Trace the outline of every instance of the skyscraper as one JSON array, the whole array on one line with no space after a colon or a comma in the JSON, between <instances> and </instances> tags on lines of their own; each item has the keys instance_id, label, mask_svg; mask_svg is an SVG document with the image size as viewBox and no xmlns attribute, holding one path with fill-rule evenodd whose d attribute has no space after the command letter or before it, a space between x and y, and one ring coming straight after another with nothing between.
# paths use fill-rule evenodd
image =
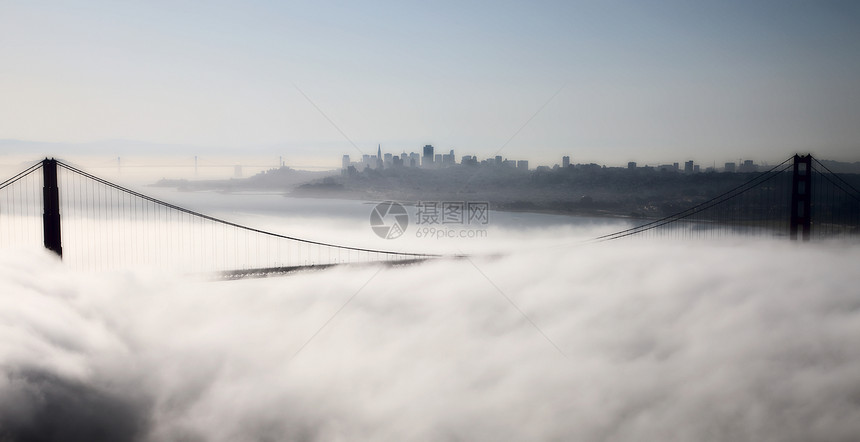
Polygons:
<instances>
[{"instance_id":1,"label":"skyscraper","mask_svg":"<svg viewBox=\"0 0 860 442\"><path fill-rule=\"evenodd\" d=\"M427 167L431 166L434 161L434 147L428 144L423 147L423 151L422 166Z\"/></svg>"}]
</instances>

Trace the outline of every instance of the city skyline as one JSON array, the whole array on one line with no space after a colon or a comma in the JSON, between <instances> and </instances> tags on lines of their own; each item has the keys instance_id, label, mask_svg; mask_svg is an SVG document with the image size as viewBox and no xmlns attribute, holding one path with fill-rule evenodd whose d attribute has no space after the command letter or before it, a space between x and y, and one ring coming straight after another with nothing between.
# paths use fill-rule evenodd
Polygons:
<instances>
[{"instance_id":1,"label":"city skyline","mask_svg":"<svg viewBox=\"0 0 860 442\"><path fill-rule=\"evenodd\" d=\"M605 167L625 168L625 165L609 165L592 162L588 163L579 163L569 155L563 155L560 162L549 164L530 163L530 158L516 158L512 159L499 155L482 159L475 155L461 155L458 162L455 150L451 149L446 153L437 153L434 146L427 144L418 152L402 150L400 154L389 152L383 154L382 145L377 144L377 155L363 154L354 161L352 155L344 154L341 158L341 171L347 171L352 167L358 171L396 167L426 168L438 168L459 165L481 165L506 166L522 170L545 170L595 164ZM629 160L626 164L627 169L644 168L652 168L662 170L671 170L687 173L693 173L717 171L730 172L757 172L760 166L767 167L768 163L758 163L750 159L738 158L737 161L725 161L718 166L716 162L710 165L698 163L693 159L687 159L683 163L675 161L670 163L660 162L641 163Z\"/></svg>"},{"instance_id":2,"label":"city skyline","mask_svg":"<svg viewBox=\"0 0 860 442\"><path fill-rule=\"evenodd\" d=\"M94 161L100 164L107 162L114 164L120 156L124 162L129 161L153 165L162 164L173 167L183 163L193 164L194 158L200 158L212 164L251 164L262 166L270 161L272 165L283 163L292 168L303 170L331 170L342 169L342 158L344 154L360 159L362 155L375 156L352 149L352 155L346 151L324 156L309 156L301 154L313 149L302 150L288 149L276 147L261 149L250 149L240 152L222 149L208 150L199 146L186 146L151 144L122 140L75 144L69 143L50 143L0 139L0 151L7 155L7 159L28 161L42 157L53 157L79 160L85 165ZM749 160L764 166L777 163L796 153L804 154L810 151L787 151L771 158L763 158L753 155L743 155L733 158L722 155L713 155L711 160L703 160L700 155L671 158L655 158L644 160L649 155L632 155L624 161L605 161L598 156L587 158L572 151L560 150L557 156L531 156L527 154L514 156L496 155L485 157L475 154L475 150L464 149L466 156L482 159L493 158L500 156L504 159L522 160L529 161L530 167L562 165L563 157L567 156L572 164L596 164L608 167L626 167L632 162L642 167L658 167L676 162L680 164L692 160L704 170L708 168L721 168L727 161L739 164ZM365 152L375 152L379 148L392 154L415 153L415 147L399 146L388 150L383 143L375 143L373 149L368 148ZM821 159L839 161L839 159L825 156ZM856 160L842 161L850 163L860 162L860 157ZM445 152L460 150L448 147Z\"/></svg>"}]
</instances>

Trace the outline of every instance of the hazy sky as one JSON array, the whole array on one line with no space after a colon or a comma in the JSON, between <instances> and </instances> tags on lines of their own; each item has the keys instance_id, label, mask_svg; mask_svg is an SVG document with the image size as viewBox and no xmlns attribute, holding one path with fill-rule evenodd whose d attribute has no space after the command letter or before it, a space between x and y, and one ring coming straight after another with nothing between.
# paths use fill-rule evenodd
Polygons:
<instances>
[{"instance_id":1,"label":"hazy sky","mask_svg":"<svg viewBox=\"0 0 860 442\"><path fill-rule=\"evenodd\" d=\"M218 2L8 1L0 2L0 139L81 143L118 139L192 146L182 152L268 152L338 164L341 153L375 152L377 142L387 151L417 151L424 144L482 157L497 154L551 165L567 153L576 162L619 164L633 159L641 162L757 160L778 161L797 151L810 151L822 158L860 161L860 6L854 2L811 1L629 2L358 2L352 3Z\"/></svg>"}]
</instances>

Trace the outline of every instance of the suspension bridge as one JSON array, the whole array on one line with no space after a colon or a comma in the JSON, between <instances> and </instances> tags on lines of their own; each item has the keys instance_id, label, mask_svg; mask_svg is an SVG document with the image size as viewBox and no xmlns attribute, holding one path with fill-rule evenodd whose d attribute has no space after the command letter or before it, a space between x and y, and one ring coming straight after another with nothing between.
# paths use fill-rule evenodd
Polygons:
<instances>
[{"instance_id":1,"label":"suspension bridge","mask_svg":"<svg viewBox=\"0 0 860 442\"><path fill-rule=\"evenodd\" d=\"M365 248L305 239L253 227L208 215L157 199L98 177L60 160L46 159L36 163L0 184L0 247L40 244L59 255L67 265L84 271L141 266L196 272L216 273L228 279L290 272L299 269L323 268L343 264L383 262L393 264L413 263L443 256L435 254ZM636 237L694 238L736 235L771 236L803 241L860 236L860 194L855 183L832 172L810 155L795 155L767 171L754 175L747 182L663 218L643 221L633 227L594 238L593 243Z\"/></svg>"},{"instance_id":2,"label":"suspension bridge","mask_svg":"<svg viewBox=\"0 0 860 442\"><path fill-rule=\"evenodd\" d=\"M833 172L811 155L795 155L768 170L754 175L746 182L677 212L659 219L644 222L634 227L597 237L592 241L599 242L631 237L715 238L734 235L778 237L805 241L860 237L860 192L857 188L860 183L860 175L851 175L851 181Z\"/></svg>"},{"instance_id":3,"label":"suspension bridge","mask_svg":"<svg viewBox=\"0 0 860 442\"><path fill-rule=\"evenodd\" d=\"M46 158L0 184L0 246L32 245L40 242L74 269L97 270L141 266L170 269L194 273L216 273L228 279L288 272L299 269L327 268L333 265L380 262L392 264L406 264L437 257L439 255L346 246L305 239L264 230L221 219L163 201L100 178L62 161Z\"/></svg>"}]
</instances>

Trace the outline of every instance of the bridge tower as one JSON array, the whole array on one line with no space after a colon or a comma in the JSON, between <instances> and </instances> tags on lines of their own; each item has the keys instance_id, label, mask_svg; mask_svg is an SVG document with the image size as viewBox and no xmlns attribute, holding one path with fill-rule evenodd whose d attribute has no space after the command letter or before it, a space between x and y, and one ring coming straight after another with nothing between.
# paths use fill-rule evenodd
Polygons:
<instances>
[{"instance_id":1,"label":"bridge tower","mask_svg":"<svg viewBox=\"0 0 860 442\"><path fill-rule=\"evenodd\" d=\"M802 241L810 241L811 225L811 198L812 176L812 159L811 155L801 156L796 154L794 157L793 169L792 190L790 213L790 240L797 240L799 229L802 233Z\"/></svg>"},{"instance_id":2,"label":"bridge tower","mask_svg":"<svg viewBox=\"0 0 860 442\"><path fill-rule=\"evenodd\" d=\"M54 252L62 258L59 194L57 172L57 163L55 159L46 159L42 161L43 179L43 204L44 208L43 217L43 228L44 244L46 248Z\"/></svg>"}]
</instances>

